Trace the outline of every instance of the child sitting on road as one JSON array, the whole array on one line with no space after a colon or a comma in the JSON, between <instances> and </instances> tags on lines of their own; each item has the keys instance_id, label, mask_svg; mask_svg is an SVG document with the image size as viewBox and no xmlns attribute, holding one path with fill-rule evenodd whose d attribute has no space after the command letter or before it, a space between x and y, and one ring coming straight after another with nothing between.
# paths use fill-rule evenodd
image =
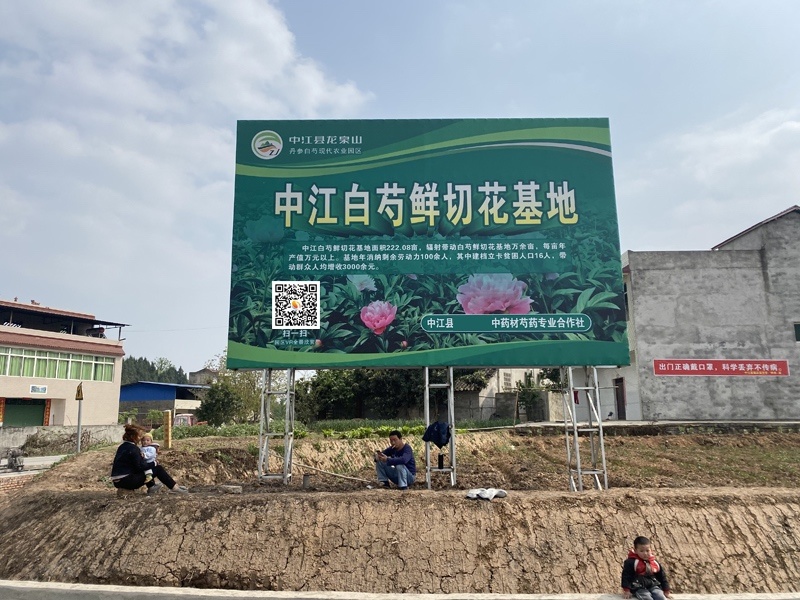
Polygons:
<instances>
[{"instance_id":1,"label":"child sitting on road","mask_svg":"<svg viewBox=\"0 0 800 600\"><path fill-rule=\"evenodd\" d=\"M623 564L621 583L624 598L630 598L634 596L639 600L663 600L670 597L670 586L663 568L657 560L651 550L650 539L640 536L635 538L632 549Z\"/></svg>"}]
</instances>

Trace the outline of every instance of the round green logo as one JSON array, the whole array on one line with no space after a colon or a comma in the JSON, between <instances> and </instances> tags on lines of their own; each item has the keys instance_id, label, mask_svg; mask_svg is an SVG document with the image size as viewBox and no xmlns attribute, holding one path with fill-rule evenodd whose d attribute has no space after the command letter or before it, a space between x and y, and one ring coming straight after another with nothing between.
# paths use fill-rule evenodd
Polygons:
<instances>
[{"instance_id":1,"label":"round green logo","mask_svg":"<svg viewBox=\"0 0 800 600\"><path fill-rule=\"evenodd\" d=\"M252 150L257 157L266 160L270 160L278 156L282 150L283 144L281 136L276 132L269 130L258 132L254 137L251 144Z\"/></svg>"}]
</instances>

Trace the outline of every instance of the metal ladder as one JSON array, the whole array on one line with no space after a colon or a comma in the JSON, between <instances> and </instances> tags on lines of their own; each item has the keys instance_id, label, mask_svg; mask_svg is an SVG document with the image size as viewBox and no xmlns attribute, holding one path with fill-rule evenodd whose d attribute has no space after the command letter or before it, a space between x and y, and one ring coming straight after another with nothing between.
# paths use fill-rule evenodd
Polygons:
<instances>
[{"instance_id":1,"label":"metal ladder","mask_svg":"<svg viewBox=\"0 0 800 600\"><path fill-rule=\"evenodd\" d=\"M287 386L285 390L272 391L272 368L262 371L262 382L260 416L258 475L259 480L281 479L285 485L290 482L292 475L293 441L294 437L294 403L295 395L294 390L295 368L287 369ZM271 432L271 406L272 396L285 395L285 415L283 432ZM269 447L270 439L274 439L283 437L284 451L282 473L269 473Z\"/></svg>"},{"instance_id":2,"label":"metal ladder","mask_svg":"<svg viewBox=\"0 0 800 600\"><path fill-rule=\"evenodd\" d=\"M565 435L570 491L583 491L583 476L591 476L595 490L608 490L608 481L601 413L597 367L583 367L583 385L575 386L574 367L567 367L568 387L563 396ZM575 392L586 399L588 407L588 422L578 424L574 402ZM591 460L591 466L585 468L582 462L580 440L582 434L588 437Z\"/></svg>"},{"instance_id":3,"label":"metal ladder","mask_svg":"<svg viewBox=\"0 0 800 600\"><path fill-rule=\"evenodd\" d=\"M426 483L427 489L431 490L431 473L450 473L451 486L456 486L456 435L454 413L454 402L453 367L447 367L447 381L443 383L430 383L430 367L425 367L424 417L426 430L431 423L430 416L430 389L446 389L448 400L448 422L451 428L451 435L449 445L449 467L431 467L431 442L425 442ZM440 448L440 455L443 450Z\"/></svg>"}]
</instances>

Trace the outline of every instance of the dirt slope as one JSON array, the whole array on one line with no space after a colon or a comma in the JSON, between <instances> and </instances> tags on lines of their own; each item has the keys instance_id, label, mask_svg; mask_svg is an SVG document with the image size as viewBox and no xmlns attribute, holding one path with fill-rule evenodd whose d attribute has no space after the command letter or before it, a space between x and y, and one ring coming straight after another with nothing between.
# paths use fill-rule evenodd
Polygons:
<instances>
[{"instance_id":1,"label":"dirt slope","mask_svg":"<svg viewBox=\"0 0 800 600\"><path fill-rule=\"evenodd\" d=\"M193 491L187 496L163 494L118 499L106 478L114 448L88 452L55 467L21 491L0 500L0 547L22 559L0 561L0 578L96 583L299 590L533 593L616 592L620 565L633 535L650 535L662 560L670 567L676 593L797 592L800 539L799 433L740 436L679 436L607 440L611 477L619 486L606 492L565 493L565 487L563 439L519 437L497 432L459 438L460 487L505 487L509 497L488 502L466 499L463 490L368 491L363 483L314 476L314 491L278 484L254 484L253 440L208 440L181 443L163 456L163 463ZM303 440L295 454L297 462L367 476L370 469L364 458L377 442ZM244 482L243 495L221 495L215 484ZM757 487L779 482L783 488Z\"/></svg>"}]
</instances>

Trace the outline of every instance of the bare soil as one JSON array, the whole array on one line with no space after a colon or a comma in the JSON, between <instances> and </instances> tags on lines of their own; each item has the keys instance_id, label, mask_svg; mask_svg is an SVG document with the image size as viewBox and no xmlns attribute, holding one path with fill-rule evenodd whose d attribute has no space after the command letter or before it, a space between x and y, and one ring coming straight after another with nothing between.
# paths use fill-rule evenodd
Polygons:
<instances>
[{"instance_id":1,"label":"bare soil","mask_svg":"<svg viewBox=\"0 0 800 600\"><path fill-rule=\"evenodd\" d=\"M118 496L108 478L115 447L92 450L58 464L22 489L0 498L0 545L7 560L0 561L0 578L70 582L252 589L443 593L561 593L618 591L621 564L634 535L648 535L669 571L676 593L792 592L800 590L797 573L800 562L800 433L696 434L605 438L610 490L568 493L564 438L497 431L458 436L458 487L451 489L448 475L434 475L432 492L425 489L424 477L408 492L367 488L373 478L371 454L383 441L309 438L296 442L294 462L356 478L342 479L312 471L310 488L301 487L303 469L296 466L290 484L256 481L257 438L209 438L178 441L161 455L162 464L192 493ZM466 499L464 490L476 487L504 488L509 496L488 501ZM222 484L242 485L242 495L223 494ZM419 464L424 462L421 441L412 438ZM280 471L280 451L271 457L271 470Z\"/></svg>"}]
</instances>

